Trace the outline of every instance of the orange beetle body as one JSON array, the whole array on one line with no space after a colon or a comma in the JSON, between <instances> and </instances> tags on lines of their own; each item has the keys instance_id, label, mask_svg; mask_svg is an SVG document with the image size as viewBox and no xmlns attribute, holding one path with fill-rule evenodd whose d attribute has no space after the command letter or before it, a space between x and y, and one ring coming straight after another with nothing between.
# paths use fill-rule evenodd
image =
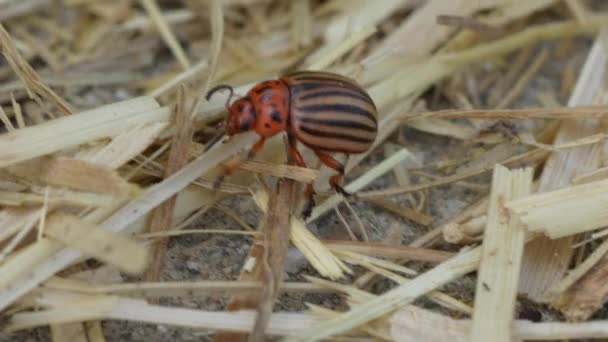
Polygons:
<instances>
[{"instance_id":1,"label":"orange beetle body","mask_svg":"<svg viewBox=\"0 0 608 342\"><path fill-rule=\"evenodd\" d=\"M250 90L245 97L239 99L230 105L227 100L226 107L229 113L226 123L226 133L229 137L253 129L261 138L251 149L249 157L253 157L263 146L265 139L282 132L287 133L291 153L298 166L306 167L305 163L296 146L298 141L311 148L324 164L336 170L338 174L330 178L330 185L340 192L346 194L339 184L344 174L344 166L327 153L336 152L349 154L366 152L372 145L377 135L377 111L374 103L366 91L353 81L337 74L323 72L303 71L286 75L277 80L270 80L259 83ZM232 90L231 86L219 85L208 92L207 99L217 90L226 89ZM310 183L307 189L311 204L314 191ZM304 214L310 213L310 204Z\"/></svg>"}]
</instances>

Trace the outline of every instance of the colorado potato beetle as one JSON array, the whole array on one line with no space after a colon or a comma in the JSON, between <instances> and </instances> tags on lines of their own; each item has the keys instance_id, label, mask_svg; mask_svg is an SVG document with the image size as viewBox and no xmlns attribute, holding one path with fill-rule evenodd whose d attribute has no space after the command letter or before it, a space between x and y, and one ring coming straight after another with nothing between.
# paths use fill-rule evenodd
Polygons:
<instances>
[{"instance_id":1,"label":"colorado potato beetle","mask_svg":"<svg viewBox=\"0 0 608 342\"><path fill-rule=\"evenodd\" d=\"M225 105L229 114L225 123L225 132L228 137L253 129L260 137L249 152L249 158L253 157L263 146L266 139L281 132L286 132L288 138L289 150L295 163L300 166L307 167L296 145L298 141L309 147L324 164L339 172L330 178L329 183L338 193L347 194L340 185L344 172L344 166L329 154L333 152L349 154L366 152L373 144L377 134L377 112L375 104L366 91L354 81L334 73L310 71L301 71L285 75L279 79L264 81L254 86L246 95L230 104L230 99L234 96L233 88L228 85L219 85L211 89L207 94L207 101L218 90L227 89L231 93ZM309 204L304 212L305 217L309 214L313 204L314 189L312 184L308 184L306 193L309 198Z\"/></svg>"}]
</instances>

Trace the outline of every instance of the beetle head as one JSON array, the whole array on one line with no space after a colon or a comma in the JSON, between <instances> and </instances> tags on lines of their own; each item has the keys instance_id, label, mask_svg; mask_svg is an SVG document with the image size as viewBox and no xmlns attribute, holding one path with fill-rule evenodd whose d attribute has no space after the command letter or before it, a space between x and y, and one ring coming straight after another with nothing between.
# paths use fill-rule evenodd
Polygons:
<instances>
[{"instance_id":1,"label":"beetle head","mask_svg":"<svg viewBox=\"0 0 608 342\"><path fill-rule=\"evenodd\" d=\"M229 115L226 122L226 134L229 136L248 131L254 127L256 120L255 109L249 97L245 97L237 100L228 108Z\"/></svg>"},{"instance_id":2,"label":"beetle head","mask_svg":"<svg viewBox=\"0 0 608 342\"><path fill-rule=\"evenodd\" d=\"M208 101L215 92L224 89L229 90L230 93L226 101L225 106L228 113L228 116L225 123L225 127L226 135L230 137L236 134L248 131L254 127L256 118L255 109L249 97L240 98L231 105L230 101L234 95L234 91L232 87L228 85L219 85L208 91L206 98Z\"/></svg>"}]
</instances>

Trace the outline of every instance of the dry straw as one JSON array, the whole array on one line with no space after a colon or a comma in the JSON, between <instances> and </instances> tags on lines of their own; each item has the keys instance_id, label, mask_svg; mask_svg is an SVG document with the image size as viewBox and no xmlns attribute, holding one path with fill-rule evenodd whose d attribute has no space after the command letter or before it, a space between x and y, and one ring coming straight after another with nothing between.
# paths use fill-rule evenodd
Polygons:
<instances>
[{"instance_id":1,"label":"dry straw","mask_svg":"<svg viewBox=\"0 0 608 342\"><path fill-rule=\"evenodd\" d=\"M103 320L162 325L213 331L217 341L243 340L262 341L273 335L288 341L311 341L320 339L497 341L608 337L605 315L595 322L529 322L515 319L518 295L526 294L535 310L544 311L547 303L572 320L586 321L602 307L608 294L604 279L608 265L606 231L591 232L606 226L606 98L606 14L593 9L594 2L544 0L374 1L259 0L187 1L169 5L159 1L63 1L58 12L53 1L0 1L0 121L4 130L0 137L0 315L12 317L2 334L49 325L52 341L103 341L117 338ZM348 199L327 189L327 180L334 172L318 165L310 148L299 146L309 167L290 165L282 136L271 137L255 160L241 160L258 137L252 131L211 147L212 137L221 137L226 95L222 91L205 101L206 90L219 83L232 84L237 98L258 82L301 69L333 71L355 79L367 90L378 108L378 135L371 150L345 159L345 189L356 194ZM180 270L165 252L176 253L170 239L201 241L218 253L200 256L203 279L190 282L169 282L162 276L165 268ZM228 304L221 309L155 305L163 296L204 302L210 296L223 296ZM304 293L325 304L328 293L344 297L339 306L297 305L297 312L277 311L277 302L286 310L295 311L290 300ZM311 182L317 187L317 204L309 218L302 219L302 184ZM237 258L218 245L227 239L249 249ZM235 174L215 183L225 164L241 159ZM207 279L228 276L209 273L218 267L240 271L223 282ZM441 313L412 305L430 301L441 307ZM120 272L144 277L145 282L125 282ZM582 36L596 37L590 52L585 51ZM285 281L285 269L303 282ZM549 77L555 78L554 87L545 87ZM448 292L439 289L452 282ZM228 255L220 260L209 255ZM458 281L466 276L476 281Z\"/></svg>"}]
</instances>

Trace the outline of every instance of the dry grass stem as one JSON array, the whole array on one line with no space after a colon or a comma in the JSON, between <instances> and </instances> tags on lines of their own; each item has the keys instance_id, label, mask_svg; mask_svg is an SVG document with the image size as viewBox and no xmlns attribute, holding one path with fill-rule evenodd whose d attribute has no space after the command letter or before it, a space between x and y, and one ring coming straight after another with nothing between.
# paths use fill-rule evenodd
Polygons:
<instances>
[{"instance_id":1,"label":"dry grass stem","mask_svg":"<svg viewBox=\"0 0 608 342\"><path fill-rule=\"evenodd\" d=\"M37 73L23 57L18 51L12 39L2 24L0 24L0 50L6 58L11 67L25 86L29 96L35 100L42 108L46 108L42 101L41 97L55 105L65 114L73 114L74 110L65 100L60 97L51 89L47 86Z\"/></svg>"},{"instance_id":2,"label":"dry grass stem","mask_svg":"<svg viewBox=\"0 0 608 342\"><path fill-rule=\"evenodd\" d=\"M263 269L263 278L261 279L265 285L260 295L256 319L252 332L249 337L249 341L263 341L273 310L275 302L279 294L279 289L283 280L284 269L289 245L289 227L291 216L291 208L293 204L294 193L297 187L295 181L289 180L279 179L276 189L276 193L270 196L264 227L264 252L262 258L257 261Z\"/></svg>"},{"instance_id":3,"label":"dry grass stem","mask_svg":"<svg viewBox=\"0 0 608 342\"><path fill-rule=\"evenodd\" d=\"M471 341L486 341L490 339L498 341L511 341L511 326L515 311L517 290L519 275L524 248L526 231L517 217L509 215L505 207L506 202L526 195L531 192L533 173L531 168L511 171L497 164L494 170L492 187L482 248L482 253L480 267L478 274L471 337Z\"/></svg>"},{"instance_id":4,"label":"dry grass stem","mask_svg":"<svg viewBox=\"0 0 608 342\"><path fill-rule=\"evenodd\" d=\"M402 259L413 260L432 263L442 263L455 255L451 253L438 250L429 249L418 247L394 245L389 245L380 243L364 242L336 241L332 240L323 240L322 242L333 250L340 250L356 252L361 254L394 259Z\"/></svg>"},{"instance_id":5,"label":"dry grass stem","mask_svg":"<svg viewBox=\"0 0 608 342\"><path fill-rule=\"evenodd\" d=\"M558 190L536 194L512 201L506 204L507 208L517 215L527 225L527 229L532 232L542 233L553 239L557 239L603 227L608 224L608 219L605 206L602 204L607 200L603 197L608 186L608 179L574 186Z\"/></svg>"},{"instance_id":6,"label":"dry grass stem","mask_svg":"<svg viewBox=\"0 0 608 342\"><path fill-rule=\"evenodd\" d=\"M169 177L183 167L188 161L191 142L193 132L192 131L191 113L187 112L185 108L184 88L180 88L178 92L176 108L175 106L176 133L173 137L166 166L164 172L164 177ZM176 202L176 196L172 196L152 211L149 225L148 232L155 233L165 231L171 227L173 219L173 214ZM166 252L168 241L166 238L155 241L151 248L152 259L144 278L148 281L157 281L160 275L161 269Z\"/></svg>"},{"instance_id":7,"label":"dry grass stem","mask_svg":"<svg viewBox=\"0 0 608 342\"><path fill-rule=\"evenodd\" d=\"M0 336L0 340L62 341L93 342L150 337L154 339L211 339L219 342L281 340L509 341L608 338L605 304L608 294L608 222L604 194L608 188L607 101L608 15L601 0L321 1L300 0L120 1L65 0L59 4L46 0L0 0L0 279ZM363 87L376 105L377 133L370 147L362 153L330 153L344 168L344 188L354 196L342 197L329 184L336 172L291 125L306 125L316 137L358 145L368 127L335 117L328 122L323 115L362 113L349 89L331 92L313 90L327 80L304 80L302 94L290 83L285 108L298 108L310 121L289 117L283 122L296 140L306 166L294 166L284 130L268 138L253 161L246 158L271 112L258 105L278 106L284 96L256 100L255 123L227 140L227 108L263 81L301 70L333 72L352 79ZM316 202L310 217L301 218L309 182L314 184ZM515 320L538 312L540 322ZM206 93L218 84L226 86L206 100ZM302 95L320 106L305 109ZM173 282L159 279L186 279L194 274L197 280ZM145 280L128 282L123 274ZM304 282L284 282L285 275ZM155 304L168 299L172 307Z\"/></svg>"},{"instance_id":8,"label":"dry grass stem","mask_svg":"<svg viewBox=\"0 0 608 342\"><path fill-rule=\"evenodd\" d=\"M522 293L528 294L531 298L541 301L545 290L563 276L573 252L571 248L572 237L554 241L542 238L535 241L526 247L520 285ZM560 188L572 181L573 178L583 170L589 171L597 168L599 163L597 156L600 148L600 144L594 144L552 153L545 165L539 183L539 192L544 192ZM568 106L575 106L601 104L601 100L597 98L598 91L604 87L604 72L606 64L607 56L603 41L606 34L605 29L596 40L588 56L573 93L568 102ZM558 144L582 137L598 133L598 126L596 120L590 119L582 119L574 121L566 121L561 125L560 130L553 143Z\"/></svg>"},{"instance_id":9,"label":"dry grass stem","mask_svg":"<svg viewBox=\"0 0 608 342\"><path fill-rule=\"evenodd\" d=\"M155 0L141 0L140 2L142 6L147 12L163 39L182 67L185 70L189 69L191 64L186 54L170 28Z\"/></svg>"}]
</instances>

